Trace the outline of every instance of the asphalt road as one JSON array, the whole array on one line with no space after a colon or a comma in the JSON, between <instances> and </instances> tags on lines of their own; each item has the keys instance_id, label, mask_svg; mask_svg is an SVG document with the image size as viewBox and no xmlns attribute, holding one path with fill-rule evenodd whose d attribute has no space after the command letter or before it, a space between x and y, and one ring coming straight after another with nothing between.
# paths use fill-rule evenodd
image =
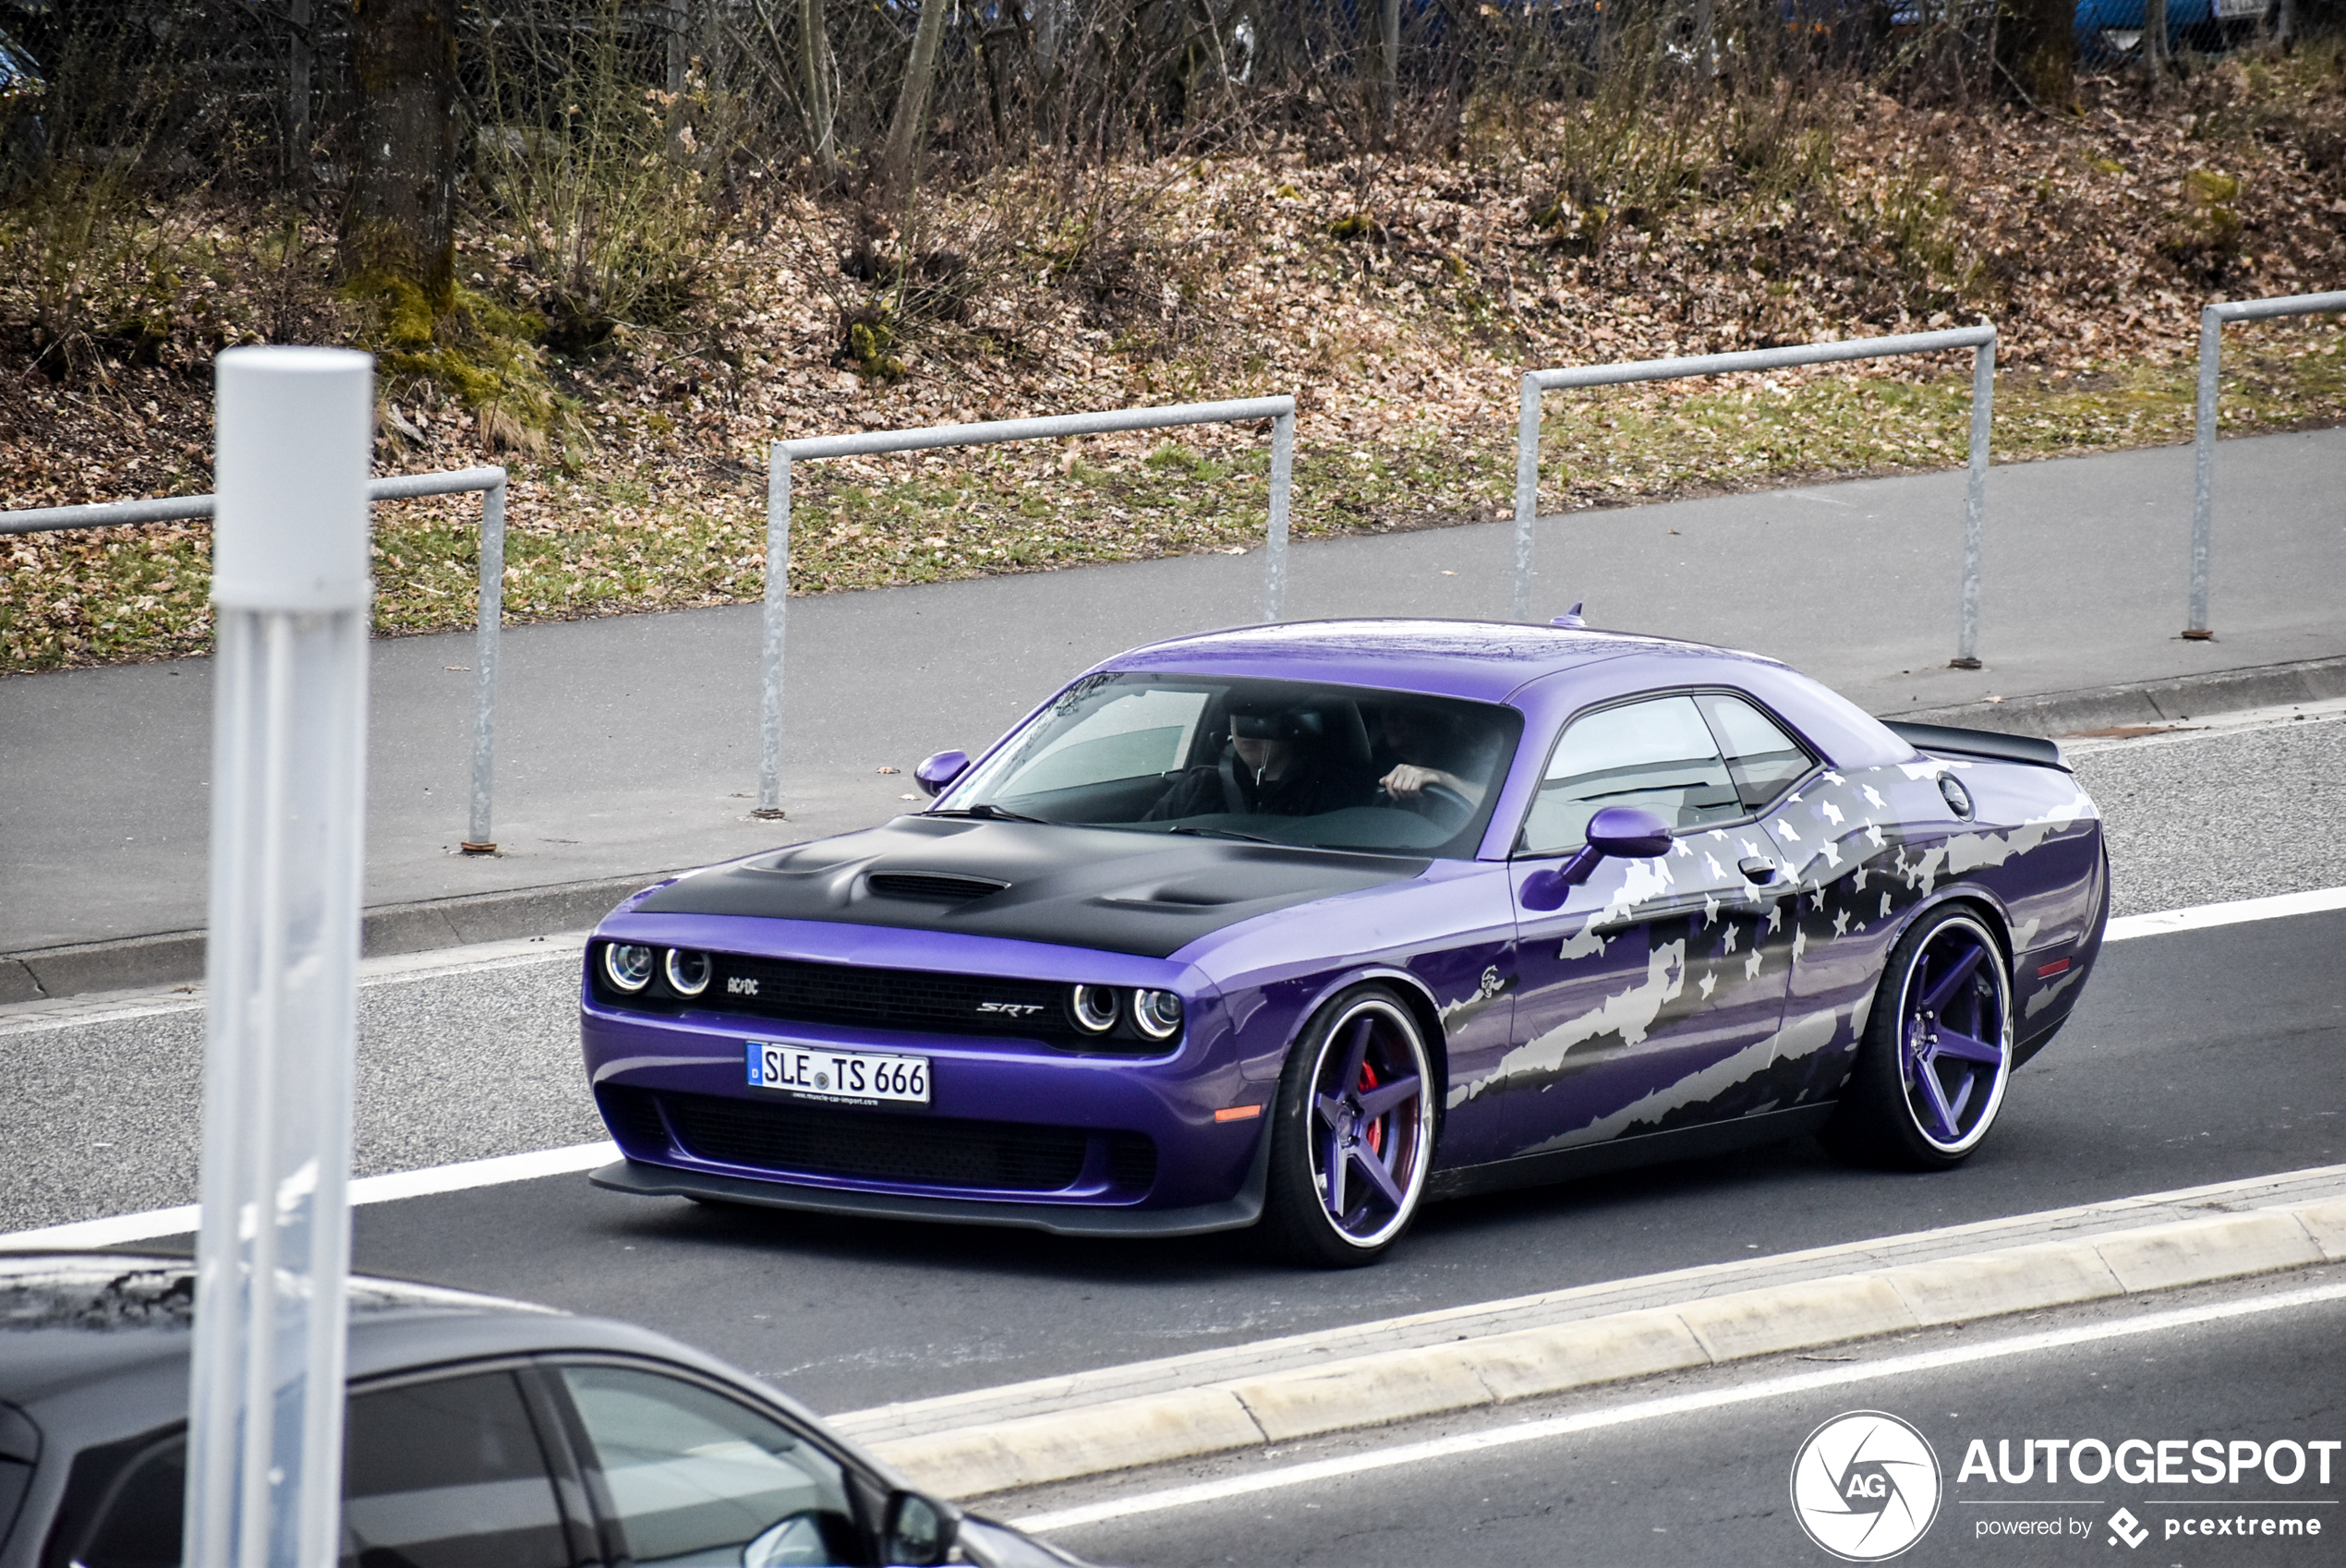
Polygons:
<instances>
[{"instance_id":1,"label":"asphalt road","mask_svg":"<svg viewBox=\"0 0 2346 1568\"><path fill-rule=\"evenodd\" d=\"M1240 1236L1136 1245L717 1210L601 1193L574 1176L367 1207L355 1216L358 1266L628 1318L678 1333L834 1411L1550 1288L2346 1160L2346 995L2335 977L2346 911L2139 938L2111 947L2069 1031L2021 1075L1994 1140L1962 1170L1930 1177L1844 1170L1806 1142L1571 1186L1438 1206L1380 1268L1338 1275L1260 1263ZM405 977L367 990L358 1130L361 1171L391 1169L597 1138L574 1056L567 961ZM23 1088L0 1112L12 1164L33 1177L7 1188L13 1226L184 1201L191 1195L200 1015L178 1013L0 1035L0 1074ZM2133 802L2112 826L2152 834L2192 820L2233 822L2229 835L2184 833L2164 852L2121 862L2122 908L2173 908L2177 887L2208 898L2248 897L2304 885L2300 862L2331 852L2318 798L2283 779L2274 800L2240 811L2278 754L2316 782L2346 725L2320 723L2116 747L2086 759L2091 788Z\"/></svg>"},{"instance_id":2,"label":"asphalt road","mask_svg":"<svg viewBox=\"0 0 2346 1568\"><path fill-rule=\"evenodd\" d=\"M2267 1444L2346 1440L2346 1365L2307 1351L2346 1341L2346 1299L2050 1347L2015 1347L1964 1366L1864 1378L1838 1387L1743 1398L1777 1381L1953 1348L1975 1351L2024 1334L2084 1333L2339 1282L2336 1270L2102 1306L1615 1387L1459 1419L1421 1423L986 1502L1007 1518L1154 1498L1172 1488L1235 1478L1260 1480L1305 1463L1357 1464L1409 1445L1582 1417L1625 1416L1673 1397L1703 1407L1108 1520L1046 1530L1052 1539L1095 1561L1148 1568L1214 1564L1339 1564L1353 1568L1470 1562L1478 1568L1553 1568L1557 1563L1799 1565L1832 1563L1795 1521L1790 1483L1796 1453L1808 1434L1847 1412L1876 1410L1911 1422L1934 1453L1941 1474L1939 1511L1900 1564L2334 1564L2346 1559L2346 1453L2335 1451L2326 1487L2316 1458L2294 1485L2279 1485L2256 1465L2218 1484L2076 1483L2049 1484L2041 1463L2019 1485L1962 1473L1974 1439L2014 1464L2026 1440L2202 1441ZM2321 1521L2319 1536L2243 1538L2243 1521ZM2129 1513L2135 1546L2119 1542L2110 1521L2121 1507ZM2057 1522L2061 1535L2014 1534L2014 1525ZM2226 1535L2199 1536L2200 1521L2231 1521Z\"/></svg>"},{"instance_id":3,"label":"asphalt road","mask_svg":"<svg viewBox=\"0 0 2346 1568\"><path fill-rule=\"evenodd\" d=\"M473 654L470 634L377 641L371 654L368 902L380 904L671 869L861 825L895 806L910 767L930 751L982 746L1081 668L1138 642L1252 620L1259 614L1263 554L1203 556L798 599L792 609L783 785L786 827L747 819L756 776L759 609L745 606L512 628L502 654L495 859L464 858ZM1997 467L1989 479L1977 671L1953 670L1965 478L1960 473L1899 476L1551 517L1538 525L1538 616L1586 599L1592 623L1744 647L1784 658L1883 713L2346 654L2346 626L2326 585L2346 580L2346 505L2336 484L2346 429L2228 440L2219 456L2211 642L2183 642L2193 459L2178 447ZM200 927L204 914L211 663L193 659L0 679L0 952ZM1292 560L1288 615L1506 615L1511 523L1301 544Z\"/></svg>"}]
</instances>

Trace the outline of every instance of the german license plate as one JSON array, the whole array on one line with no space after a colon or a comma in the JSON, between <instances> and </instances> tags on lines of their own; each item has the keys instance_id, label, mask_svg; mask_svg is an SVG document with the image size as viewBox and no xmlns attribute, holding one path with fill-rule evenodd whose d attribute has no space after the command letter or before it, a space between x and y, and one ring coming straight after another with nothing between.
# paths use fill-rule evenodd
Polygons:
<instances>
[{"instance_id":1,"label":"german license plate","mask_svg":"<svg viewBox=\"0 0 2346 1568\"><path fill-rule=\"evenodd\" d=\"M930 1100L930 1064L928 1058L905 1055L843 1052L797 1043L751 1040L745 1044L748 1085L784 1091L806 1097L857 1103L890 1102L926 1104Z\"/></svg>"}]
</instances>

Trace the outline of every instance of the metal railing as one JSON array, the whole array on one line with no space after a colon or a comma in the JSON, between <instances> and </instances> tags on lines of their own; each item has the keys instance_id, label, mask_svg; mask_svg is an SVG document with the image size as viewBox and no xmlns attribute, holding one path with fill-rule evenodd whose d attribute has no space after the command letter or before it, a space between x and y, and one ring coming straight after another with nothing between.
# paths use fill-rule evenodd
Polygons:
<instances>
[{"instance_id":1,"label":"metal railing","mask_svg":"<svg viewBox=\"0 0 2346 1568\"><path fill-rule=\"evenodd\" d=\"M1977 621L1997 333L1992 323L1966 328L1708 356L1529 371L1522 378L1518 427L1513 611L1516 621L1530 621L1533 525L1536 520L1542 394L1548 391L1788 368L1971 347L1974 353L1965 541L1956 668L1977 669Z\"/></svg>"},{"instance_id":2,"label":"metal railing","mask_svg":"<svg viewBox=\"0 0 2346 1568\"><path fill-rule=\"evenodd\" d=\"M797 460L888 453L948 447L1267 419L1274 421L1269 488L1263 620L1277 621L1283 605L1295 419L1294 399L1290 396L1092 412L1078 415L940 426L776 441L770 452L762 669L760 770L756 816L780 816L780 732L787 608L792 462Z\"/></svg>"},{"instance_id":3,"label":"metal railing","mask_svg":"<svg viewBox=\"0 0 2346 1568\"><path fill-rule=\"evenodd\" d=\"M507 473L502 465L457 471L373 478L368 487L370 502L478 490L483 494L479 555L473 748L469 829L461 848L466 854L493 854L492 794L497 666L502 612ZM217 499L211 494L0 513L0 536L212 517Z\"/></svg>"},{"instance_id":4,"label":"metal railing","mask_svg":"<svg viewBox=\"0 0 2346 1568\"><path fill-rule=\"evenodd\" d=\"M2212 496L2222 327L2226 322L2346 311L2346 291L2212 303L2202 308L2195 440L2195 491L2187 628L2181 633L2185 639L2205 640L2213 635L2208 626L2209 565L2212 534Z\"/></svg>"}]
</instances>

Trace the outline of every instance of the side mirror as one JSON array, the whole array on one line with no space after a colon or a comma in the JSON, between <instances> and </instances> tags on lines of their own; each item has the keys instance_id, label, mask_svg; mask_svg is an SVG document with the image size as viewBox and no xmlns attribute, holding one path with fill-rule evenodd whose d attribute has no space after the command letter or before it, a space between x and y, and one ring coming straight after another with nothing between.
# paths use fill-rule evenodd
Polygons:
<instances>
[{"instance_id":1,"label":"side mirror","mask_svg":"<svg viewBox=\"0 0 2346 1568\"><path fill-rule=\"evenodd\" d=\"M918 764L914 771L915 783L931 798L937 796L967 770L970 761L966 753L957 750L949 750L933 754Z\"/></svg>"},{"instance_id":2,"label":"side mirror","mask_svg":"<svg viewBox=\"0 0 2346 1568\"><path fill-rule=\"evenodd\" d=\"M1670 828L1657 814L1642 808L1619 806L1600 809L1590 819L1587 831L1588 846L1602 857L1632 859L1653 858L1669 852L1674 838Z\"/></svg>"},{"instance_id":3,"label":"side mirror","mask_svg":"<svg viewBox=\"0 0 2346 1568\"><path fill-rule=\"evenodd\" d=\"M941 1505L916 1492L898 1491L891 1494L885 1509L883 1538L884 1562L891 1568L929 1568L945 1561L955 1542L955 1520Z\"/></svg>"},{"instance_id":4,"label":"side mirror","mask_svg":"<svg viewBox=\"0 0 2346 1568\"><path fill-rule=\"evenodd\" d=\"M1537 871L1526 877L1519 890L1519 902L1527 909L1542 913L1562 907L1570 887L1584 883L1601 860L1607 858L1643 859L1667 854L1673 841L1672 831L1658 814L1642 808L1615 806L1600 809L1588 823L1585 845L1557 867Z\"/></svg>"}]
</instances>

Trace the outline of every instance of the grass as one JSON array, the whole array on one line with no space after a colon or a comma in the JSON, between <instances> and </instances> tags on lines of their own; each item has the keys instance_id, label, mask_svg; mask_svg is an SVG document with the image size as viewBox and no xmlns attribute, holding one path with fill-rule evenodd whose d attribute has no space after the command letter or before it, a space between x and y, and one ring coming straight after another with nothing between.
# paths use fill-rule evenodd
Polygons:
<instances>
[{"instance_id":1,"label":"grass","mask_svg":"<svg viewBox=\"0 0 2346 1568\"><path fill-rule=\"evenodd\" d=\"M1106 442L1023 443L897 459L805 464L795 470L792 585L797 594L865 588L1261 545L1267 510L1267 438L1225 430L1117 448ZM1542 507L1580 507L1862 474L1949 468L1965 460L1969 390L1967 372L1909 380L1836 369L1807 376L1745 377L1550 396L1543 431ZM518 486L507 549L506 609L516 622L747 600L763 594L763 476L713 495L655 494L636 481L553 470ZM209 530L200 524L10 539L0 554L0 669L14 672L208 651ZM1512 493L1512 441L1498 426L1469 449L1418 436L1297 452L1292 522L1299 537L1504 516ZM2002 463L2187 441L2193 429L2194 368L2188 363L2132 363L2067 380L2008 375L1998 385L1992 454ZM383 507L376 525L377 632L407 635L471 624L477 571L477 501L455 498ZM2222 404L2226 435L2346 421L2346 329L2322 320L2236 331L2228 342Z\"/></svg>"}]
</instances>

